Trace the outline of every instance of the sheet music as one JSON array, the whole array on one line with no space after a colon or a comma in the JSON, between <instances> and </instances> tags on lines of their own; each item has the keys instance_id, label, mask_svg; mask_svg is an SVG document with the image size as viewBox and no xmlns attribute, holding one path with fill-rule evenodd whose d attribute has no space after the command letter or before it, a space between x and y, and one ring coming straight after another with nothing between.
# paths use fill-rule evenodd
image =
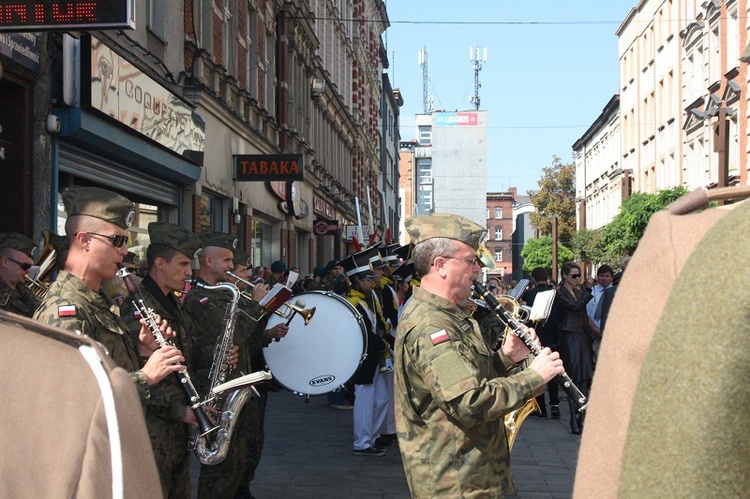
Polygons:
<instances>
[{"instance_id":1,"label":"sheet music","mask_svg":"<svg viewBox=\"0 0 750 499\"><path fill-rule=\"evenodd\" d=\"M553 288L552 290L543 291L536 294L529 316L529 321L536 322L546 320L549 316L556 292Z\"/></svg>"}]
</instances>

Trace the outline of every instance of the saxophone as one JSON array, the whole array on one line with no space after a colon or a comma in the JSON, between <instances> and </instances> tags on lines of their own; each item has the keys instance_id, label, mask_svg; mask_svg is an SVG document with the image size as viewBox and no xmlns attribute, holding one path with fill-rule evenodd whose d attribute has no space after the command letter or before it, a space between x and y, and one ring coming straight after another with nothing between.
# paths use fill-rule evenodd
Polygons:
<instances>
[{"instance_id":1,"label":"saxophone","mask_svg":"<svg viewBox=\"0 0 750 499\"><path fill-rule=\"evenodd\" d=\"M226 458L234 429L244 404L253 393L258 394L253 384L269 379L271 375L265 372L254 373L226 382L226 378L231 369L229 360L234 344L234 332L240 296L238 288L231 283L223 282L216 285L209 285L194 279L189 283L207 290L224 290L231 293L232 298L223 318L224 332L215 350L209 377L212 386L203 404L212 407L218 414L217 422L218 430L212 433L197 435L194 442L194 452L203 465L215 465L220 463Z\"/></svg>"}]
</instances>

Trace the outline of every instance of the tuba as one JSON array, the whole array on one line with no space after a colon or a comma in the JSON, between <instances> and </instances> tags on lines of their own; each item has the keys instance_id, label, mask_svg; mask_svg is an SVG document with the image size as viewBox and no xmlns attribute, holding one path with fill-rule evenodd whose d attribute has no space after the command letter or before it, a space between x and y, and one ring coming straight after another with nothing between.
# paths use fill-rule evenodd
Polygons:
<instances>
[{"instance_id":1,"label":"tuba","mask_svg":"<svg viewBox=\"0 0 750 499\"><path fill-rule=\"evenodd\" d=\"M257 394L253 384L269 379L271 374L263 372L251 374L226 382L226 378L231 369L229 360L234 344L234 332L240 296L239 290L233 284L225 282L214 285L209 285L193 279L190 284L209 290L225 290L233 295L224 317L224 332L216 347L209 375L211 382L210 391L202 405L207 405L215 409L218 415L217 430L207 434L200 434L195 439L194 452L202 464L209 465L219 464L226 458L234 428L238 421L240 412L247 400L253 393Z\"/></svg>"},{"instance_id":2,"label":"tuba","mask_svg":"<svg viewBox=\"0 0 750 499\"><path fill-rule=\"evenodd\" d=\"M40 268L34 278L27 274L25 277L27 286L37 298L43 298L47 291L51 281L52 275L56 269L56 264L58 252L57 248L63 242L63 238L55 233L45 230L43 233L43 248L34 265Z\"/></svg>"}]
</instances>

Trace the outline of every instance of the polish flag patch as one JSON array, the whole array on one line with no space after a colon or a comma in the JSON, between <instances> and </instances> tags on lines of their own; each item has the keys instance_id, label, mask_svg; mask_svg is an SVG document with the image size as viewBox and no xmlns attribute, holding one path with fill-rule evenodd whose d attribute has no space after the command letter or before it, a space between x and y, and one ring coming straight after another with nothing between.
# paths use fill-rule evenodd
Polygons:
<instances>
[{"instance_id":1,"label":"polish flag patch","mask_svg":"<svg viewBox=\"0 0 750 499\"><path fill-rule=\"evenodd\" d=\"M65 305L63 306L58 306L58 317L75 317L77 314L76 305Z\"/></svg>"},{"instance_id":2,"label":"polish flag patch","mask_svg":"<svg viewBox=\"0 0 750 499\"><path fill-rule=\"evenodd\" d=\"M142 316L138 310L134 310L133 313L133 318L137 320L141 319Z\"/></svg>"},{"instance_id":3,"label":"polish flag patch","mask_svg":"<svg viewBox=\"0 0 750 499\"><path fill-rule=\"evenodd\" d=\"M449 340L449 337L446 331L443 329L429 335L433 345L438 345L444 342Z\"/></svg>"},{"instance_id":4,"label":"polish flag patch","mask_svg":"<svg viewBox=\"0 0 750 499\"><path fill-rule=\"evenodd\" d=\"M205 297L201 298L199 301L199 303L204 304L208 303L210 301L208 296Z\"/></svg>"}]
</instances>

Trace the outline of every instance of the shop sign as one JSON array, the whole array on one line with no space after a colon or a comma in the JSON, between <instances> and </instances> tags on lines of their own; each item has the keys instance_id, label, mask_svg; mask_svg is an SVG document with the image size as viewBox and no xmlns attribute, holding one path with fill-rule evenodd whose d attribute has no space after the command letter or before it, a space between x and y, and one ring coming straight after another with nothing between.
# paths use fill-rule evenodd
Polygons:
<instances>
[{"instance_id":1,"label":"shop sign","mask_svg":"<svg viewBox=\"0 0 750 499\"><path fill-rule=\"evenodd\" d=\"M435 116L435 126L450 126L448 127L457 126L478 126L478 114L474 112L439 112L434 114Z\"/></svg>"},{"instance_id":2,"label":"shop sign","mask_svg":"<svg viewBox=\"0 0 750 499\"><path fill-rule=\"evenodd\" d=\"M82 60L81 66L83 103L101 112L178 154L184 157L186 152L203 152L205 140L205 120L190 107L187 103L138 69L129 61L94 37L84 37L81 44Z\"/></svg>"},{"instance_id":3,"label":"shop sign","mask_svg":"<svg viewBox=\"0 0 750 499\"><path fill-rule=\"evenodd\" d=\"M313 196L313 211L324 216L329 219L334 218L335 211L332 205L324 200L318 196Z\"/></svg>"},{"instance_id":4,"label":"shop sign","mask_svg":"<svg viewBox=\"0 0 750 499\"><path fill-rule=\"evenodd\" d=\"M279 154L275 155L233 155L235 171L235 180L248 182L281 180L288 181L304 181L303 155L299 154Z\"/></svg>"},{"instance_id":5,"label":"shop sign","mask_svg":"<svg viewBox=\"0 0 750 499\"><path fill-rule=\"evenodd\" d=\"M334 220L318 219L314 221L313 226L314 234L322 236L327 235L331 235L335 236L338 235L338 221Z\"/></svg>"},{"instance_id":6,"label":"shop sign","mask_svg":"<svg viewBox=\"0 0 750 499\"><path fill-rule=\"evenodd\" d=\"M37 73L41 73L41 36L31 33L9 34L0 32L0 54L5 56L31 70Z\"/></svg>"},{"instance_id":7,"label":"shop sign","mask_svg":"<svg viewBox=\"0 0 750 499\"><path fill-rule=\"evenodd\" d=\"M135 12L133 0L81 0L77 1L65 0L0 0L0 31L38 32L43 31L95 30L118 29L135 29Z\"/></svg>"}]
</instances>

